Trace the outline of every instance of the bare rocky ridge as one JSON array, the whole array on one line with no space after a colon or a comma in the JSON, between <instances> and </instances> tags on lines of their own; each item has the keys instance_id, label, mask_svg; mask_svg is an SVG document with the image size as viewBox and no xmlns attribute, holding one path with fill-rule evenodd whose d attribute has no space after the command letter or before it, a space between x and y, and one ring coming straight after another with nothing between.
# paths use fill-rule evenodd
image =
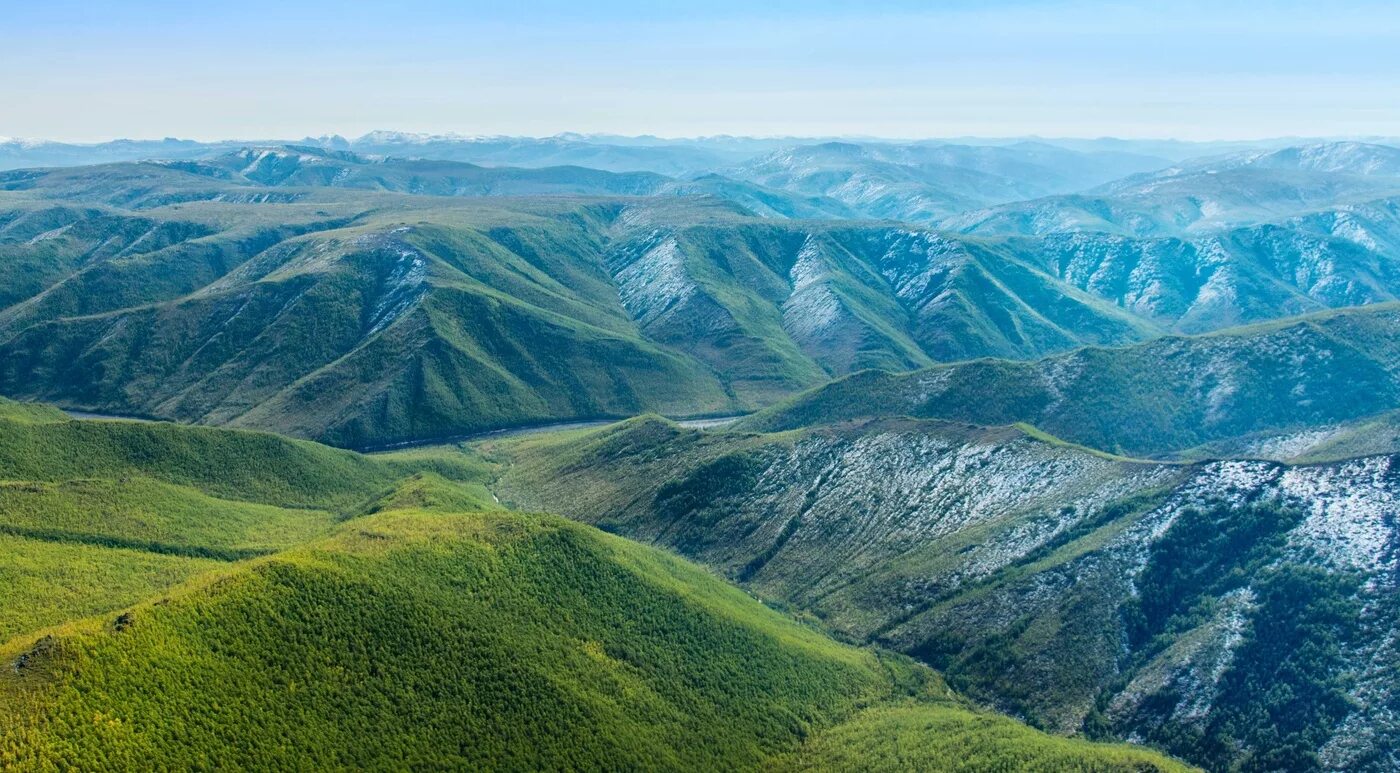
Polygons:
<instances>
[{"instance_id":1,"label":"bare rocky ridge","mask_svg":"<svg viewBox=\"0 0 1400 773\"><path fill-rule=\"evenodd\" d=\"M513 461L495 488L504 501L566 514L701 559L760 594L809 611L856 641L877 640L926 659L974 694L1058 732L1079 732L1092 717L1120 736L1172 746L1181 734L1225 732L1217 724L1241 697L1225 686L1265 612L1258 584L1277 572L1312 570L1362 578L1354 596L1363 625L1343 636L1341 662L1376 664L1361 670L1330 673L1351 707L1338 721L1327 720L1323 758L1336 769L1381 770L1397 763L1389 744L1397 688L1379 664L1392 661L1399 615L1394 599L1400 456L1378 456L1317 465L1290 466L1264 461L1168 465L1121 460L1031 438L1013 429L983 429L937 422L882 421L769 436L695 433L645 419L572 441L506 444L497 449ZM1263 503L1290 513L1275 544L1261 537L1262 555L1238 581L1222 586L1201 615L1149 641L1134 639L1130 613L1146 572L1173 558L1160 552L1184 513L1218 508L1242 512Z\"/></svg>"}]
</instances>

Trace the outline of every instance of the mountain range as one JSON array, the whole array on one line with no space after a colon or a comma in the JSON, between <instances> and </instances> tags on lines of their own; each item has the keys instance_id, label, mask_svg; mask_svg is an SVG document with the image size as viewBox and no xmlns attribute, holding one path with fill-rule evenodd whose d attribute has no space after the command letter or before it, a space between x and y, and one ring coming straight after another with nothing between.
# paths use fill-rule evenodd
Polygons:
<instances>
[{"instance_id":1,"label":"mountain range","mask_svg":"<svg viewBox=\"0 0 1400 773\"><path fill-rule=\"evenodd\" d=\"M4 173L0 244L8 279L0 316L0 390L101 412L275 429L344 445L363 446L551 420L629 416L641 410L683 415L750 411L829 379L867 368L902 370L979 357L1034 358L1084 345L1115 345L1398 297L1392 245L1400 242L1394 203L1388 200L1219 233L1209 243L1080 233L1039 237L967 237L897 224L789 218L771 208L756 217L751 184L713 177L686 184L649 173L616 174L575 168L511 169L442 162L370 159L335 150L247 149L204 160ZM796 194L776 193L767 205L805 216Z\"/></svg>"},{"instance_id":2,"label":"mountain range","mask_svg":"<svg viewBox=\"0 0 1400 773\"><path fill-rule=\"evenodd\" d=\"M284 142L0 143L0 245L0 546L0 755L0 768L346 767L764 769L1379 771L1397 768L1397 463L1400 459L1400 152L1386 140L1211 143L1086 140L899 141L831 138L476 137L379 133Z\"/></svg>"}]
</instances>

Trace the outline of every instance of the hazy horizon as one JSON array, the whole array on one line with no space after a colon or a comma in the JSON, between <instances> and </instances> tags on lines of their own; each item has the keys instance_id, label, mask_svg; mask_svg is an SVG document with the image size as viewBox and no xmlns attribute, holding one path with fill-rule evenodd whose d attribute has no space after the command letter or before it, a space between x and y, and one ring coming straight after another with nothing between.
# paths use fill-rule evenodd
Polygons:
<instances>
[{"instance_id":1,"label":"hazy horizon","mask_svg":"<svg viewBox=\"0 0 1400 773\"><path fill-rule=\"evenodd\" d=\"M1013 135L958 135L897 136L862 133L834 134L783 134L729 133L698 135L663 135L639 132L580 132L566 129L549 134L483 133L453 130L439 132L392 128L382 128L361 132L326 131L284 136L177 136L173 135L113 136L94 139L66 139L0 133L0 142L51 142L75 145L99 145L115 142L150 142L175 141L207 144L226 143L291 142L308 139L319 140L338 137L351 142L378 133L447 140L507 139L538 140L577 137L595 141L616 140L652 140L671 143L700 142L727 139L763 141L789 140L900 143L936 142L984 142L989 143L1035 141L1048 142L1079 142L1174 143L1208 145L1221 144L1261 144L1303 141L1396 141L1400 136L1371 134L1331 135L1286 135L1239 137L1206 137L1189 139L1166 135L1065 135L1055 136L1031 134Z\"/></svg>"},{"instance_id":2,"label":"hazy horizon","mask_svg":"<svg viewBox=\"0 0 1400 773\"><path fill-rule=\"evenodd\" d=\"M1400 136L1399 9L1371 0L1324 8L1299 2L1176 3L1167 8L1136 8L1089 0L954 2L930 9L909 0L750 4L721 0L697 7L635 2L487 4L412 0L397 7L346 7L320 0L292 5L256 0L225 8L192 8L166 0L141 0L98 10L72 0L8 8L0 101L15 107L0 125L0 135L87 143L119 138L259 139L316 136L330 131L352 137L374 130L540 137L566 132L673 137L707 136L937 138L1100 138L1230 141L1286 137Z\"/></svg>"}]
</instances>

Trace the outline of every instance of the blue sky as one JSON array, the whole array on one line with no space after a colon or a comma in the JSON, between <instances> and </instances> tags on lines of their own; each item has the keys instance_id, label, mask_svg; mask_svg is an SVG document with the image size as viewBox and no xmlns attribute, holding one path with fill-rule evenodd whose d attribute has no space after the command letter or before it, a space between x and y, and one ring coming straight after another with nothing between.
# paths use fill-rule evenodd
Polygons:
<instances>
[{"instance_id":1,"label":"blue sky","mask_svg":"<svg viewBox=\"0 0 1400 773\"><path fill-rule=\"evenodd\" d=\"M688 136L704 134L946 136L1113 136L1212 139L1300 136L1400 135L1400 2L1176 2L1144 4L1089 2L733 2L405 2L365 4L304 0L190 3L143 0L110 3L0 1L0 135L91 141L116 137L273 138L392 129L408 131L544 135L567 131Z\"/></svg>"}]
</instances>

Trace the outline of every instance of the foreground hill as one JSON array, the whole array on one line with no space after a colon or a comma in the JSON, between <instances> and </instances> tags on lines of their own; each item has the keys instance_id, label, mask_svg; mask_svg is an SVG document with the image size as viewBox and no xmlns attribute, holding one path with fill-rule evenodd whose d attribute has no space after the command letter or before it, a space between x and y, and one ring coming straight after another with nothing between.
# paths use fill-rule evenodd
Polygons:
<instances>
[{"instance_id":1,"label":"foreground hill","mask_svg":"<svg viewBox=\"0 0 1400 773\"><path fill-rule=\"evenodd\" d=\"M0 766L18 770L339 767L750 769L849 767L858 759L902 759L889 733L919 750L921 764L954 771L1024 764L1041 769L1180 770L1181 766L1145 751L1056 739L966 704L927 669L896 655L839 644L684 561L556 518L500 512L477 483L484 469L457 453L421 452L369 457L257 433L123 422L67 420L57 412L0 401L0 463L7 562L0 569Z\"/></svg>"},{"instance_id":2,"label":"foreground hill","mask_svg":"<svg viewBox=\"0 0 1400 773\"><path fill-rule=\"evenodd\" d=\"M1171 456L1196 446L1250 434L1275 435L1355 421L1400 407L1400 306L1387 304L1191 337L1168 337L1126 348L1088 348L1031 362L981 360L937 366L905 375L869 371L836 381L745 421L747 427L772 431L861 417L899 415L999 424L1027 422L1064 439L1103 450L1142 456Z\"/></svg>"},{"instance_id":3,"label":"foreground hill","mask_svg":"<svg viewBox=\"0 0 1400 773\"><path fill-rule=\"evenodd\" d=\"M639 419L610 429L496 442L485 449L503 466L493 489L506 503L557 512L697 558L763 596L790 604L854 639L894 647L943 669L953 685L1047 729L1146 741L1218 771L1391 770L1397 765L1395 735L1397 605L1394 503L1400 495L1394 454L1297 467L1256 460L1162 465L1094 453L1030 430L904 419L843 423L772 434L688 431L657 419Z\"/></svg>"}]
</instances>

